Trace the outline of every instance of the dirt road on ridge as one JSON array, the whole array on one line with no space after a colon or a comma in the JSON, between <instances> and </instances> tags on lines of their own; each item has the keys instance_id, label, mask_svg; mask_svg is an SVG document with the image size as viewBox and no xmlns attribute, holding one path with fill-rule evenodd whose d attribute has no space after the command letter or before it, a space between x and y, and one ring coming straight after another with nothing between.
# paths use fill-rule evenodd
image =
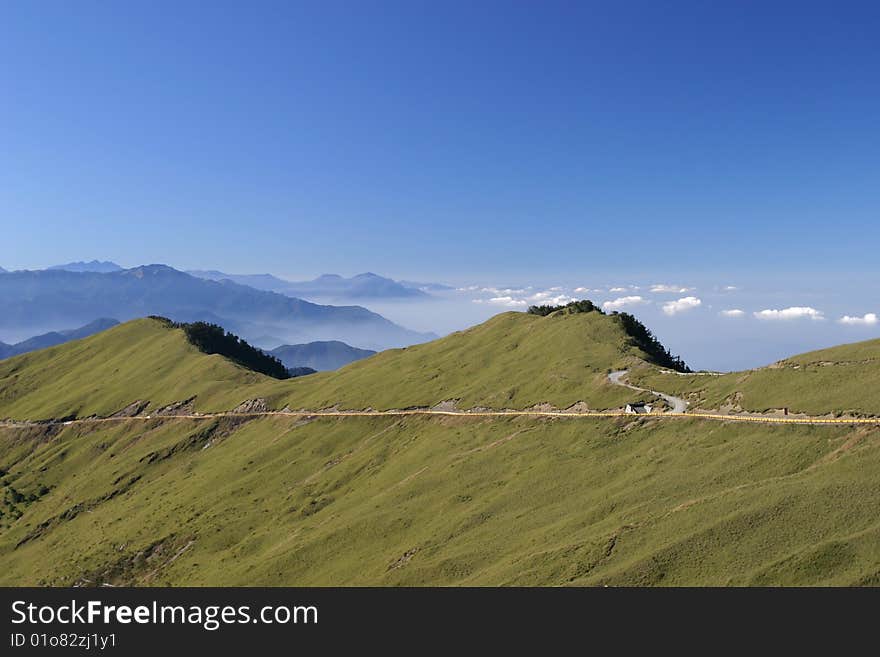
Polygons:
<instances>
[{"instance_id":1,"label":"dirt road on ridge","mask_svg":"<svg viewBox=\"0 0 880 657\"><path fill-rule=\"evenodd\" d=\"M649 390L626 383L621 380L624 376L628 374L628 370L621 370L619 371L611 372L608 377L611 383L617 385L641 392L647 392L663 399L671 406L670 413L681 414L687 412L688 402L681 398L657 391Z\"/></svg>"}]
</instances>

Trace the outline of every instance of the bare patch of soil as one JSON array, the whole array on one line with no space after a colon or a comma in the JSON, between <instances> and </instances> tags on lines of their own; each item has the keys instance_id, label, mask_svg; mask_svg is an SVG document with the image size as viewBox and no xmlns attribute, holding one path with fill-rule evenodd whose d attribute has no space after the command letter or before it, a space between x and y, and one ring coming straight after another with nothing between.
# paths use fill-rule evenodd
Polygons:
<instances>
[{"instance_id":1,"label":"bare patch of soil","mask_svg":"<svg viewBox=\"0 0 880 657\"><path fill-rule=\"evenodd\" d=\"M269 410L265 399L261 398L257 398L255 399L247 400L238 405L232 412L235 413L264 413Z\"/></svg>"},{"instance_id":2,"label":"bare patch of soil","mask_svg":"<svg viewBox=\"0 0 880 657\"><path fill-rule=\"evenodd\" d=\"M150 404L149 400L136 400L122 409L121 409L109 417L134 417L140 415L146 408Z\"/></svg>"},{"instance_id":3,"label":"bare patch of soil","mask_svg":"<svg viewBox=\"0 0 880 657\"><path fill-rule=\"evenodd\" d=\"M389 565L388 569L389 571L398 569L408 564L418 551L418 548L412 548L406 552L400 557L391 564Z\"/></svg>"},{"instance_id":4,"label":"bare patch of soil","mask_svg":"<svg viewBox=\"0 0 880 657\"><path fill-rule=\"evenodd\" d=\"M158 416L192 415L194 411L194 397L188 399L170 404L159 409L152 414Z\"/></svg>"}]
</instances>

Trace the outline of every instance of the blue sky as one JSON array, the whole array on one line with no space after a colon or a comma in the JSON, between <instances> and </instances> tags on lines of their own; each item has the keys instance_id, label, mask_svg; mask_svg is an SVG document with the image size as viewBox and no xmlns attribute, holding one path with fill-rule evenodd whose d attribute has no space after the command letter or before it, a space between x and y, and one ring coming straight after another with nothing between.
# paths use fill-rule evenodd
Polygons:
<instances>
[{"instance_id":1,"label":"blue sky","mask_svg":"<svg viewBox=\"0 0 880 657\"><path fill-rule=\"evenodd\" d=\"M774 308L824 303L838 314L880 312L880 216L880 6L871 2L507 2L199 2L6 2L0 10L0 168L0 266L29 269L68 260L110 258L126 266L149 262L241 272L267 271L296 278L371 270L400 277L495 285L577 285L580 280L700 283L697 291L738 281L780 297ZM801 299L826 294L811 304Z\"/></svg>"}]
</instances>

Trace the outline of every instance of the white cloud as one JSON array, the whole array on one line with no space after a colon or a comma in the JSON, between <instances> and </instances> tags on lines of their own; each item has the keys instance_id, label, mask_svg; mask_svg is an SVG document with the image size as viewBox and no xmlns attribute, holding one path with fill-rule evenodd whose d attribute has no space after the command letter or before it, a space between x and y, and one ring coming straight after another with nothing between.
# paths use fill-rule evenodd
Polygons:
<instances>
[{"instance_id":1,"label":"white cloud","mask_svg":"<svg viewBox=\"0 0 880 657\"><path fill-rule=\"evenodd\" d=\"M577 299L563 294L558 294L558 291L562 288L550 288L550 289L532 294L527 300L532 303L544 305L564 305Z\"/></svg>"},{"instance_id":2,"label":"white cloud","mask_svg":"<svg viewBox=\"0 0 880 657\"><path fill-rule=\"evenodd\" d=\"M727 317L741 317L745 315L744 311L740 309L730 309L726 310L721 310L720 315Z\"/></svg>"},{"instance_id":3,"label":"white cloud","mask_svg":"<svg viewBox=\"0 0 880 657\"><path fill-rule=\"evenodd\" d=\"M516 299L510 296L505 296L503 297L493 297L484 301L483 299L474 299L474 303L489 303L495 306L503 306L506 308L519 308L528 305L524 299Z\"/></svg>"},{"instance_id":4,"label":"white cloud","mask_svg":"<svg viewBox=\"0 0 880 657\"><path fill-rule=\"evenodd\" d=\"M683 312L691 310L700 306L702 302L699 298L692 296L688 296L664 304L662 308L663 312L671 316Z\"/></svg>"},{"instance_id":5,"label":"white cloud","mask_svg":"<svg viewBox=\"0 0 880 657\"><path fill-rule=\"evenodd\" d=\"M783 309L767 309L753 313L756 318L764 320L788 320L808 318L814 320L824 320L824 313L811 307L790 307Z\"/></svg>"},{"instance_id":6,"label":"white cloud","mask_svg":"<svg viewBox=\"0 0 880 657\"><path fill-rule=\"evenodd\" d=\"M739 289L737 286L731 285L727 285L722 288L722 291L729 292L737 291Z\"/></svg>"},{"instance_id":7,"label":"white cloud","mask_svg":"<svg viewBox=\"0 0 880 657\"><path fill-rule=\"evenodd\" d=\"M521 308L531 305L564 305L576 299L561 292L562 288L554 287L535 292L531 286L520 288L481 287L479 291L491 296L487 298L478 298L472 299L472 303L487 304L509 308Z\"/></svg>"},{"instance_id":8,"label":"white cloud","mask_svg":"<svg viewBox=\"0 0 880 657\"><path fill-rule=\"evenodd\" d=\"M651 286L650 291L653 293L685 293L689 292L693 290L693 288L682 287L678 286L662 284L656 284Z\"/></svg>"},{"instance_id":9,"label":"white cloud","mask_svg":"<svg viewBox=\"0 0 880 657\"><path fill-rule=\"evenodd\" d=\"M610 288L609 292L614 293L619 293L628 291L629 288L623 287L614 287Z\"/></svg>"},{"instance_id":10,"label":"white cloud","mask_svg":"<svg viewBox=\"0 0 880 657\"><path fill-rule=\"evenodd\" d=\"M587 287L578 287L574 289L574 292L578 294L587 293L591 291L591 289Z\"/></svg>"},{"instance_id":11,"label":"white cloud","mask_svg":"<svg viewBox=\"0 0 880 657\"><path fill-rule=\"evenodd\" d=\"M880 319L876 313L868 313L861 317L855 316L845 316L838 320L841 324L856 325L875 325L880 323Z\"/></svg>"},{"instance_id":12,"label":"white cloud","mask_svg":"<svg viewBox=\"0 0 880 657\"><path fill-rule=\"evenodd\" d=\"M520 295L525 294L532 289L531 287L521 288L509 288L487 287L482 287L480 292L493 294L499 296Z\"/></svg>"},{"instance_id":13,"label":"white cloud","mask_svg":"<svg viewBox=\"0 0 880 657\"><path fill-rule=\"evenodd\" d=\"M648 303L642 296L627 296L615 299L611 301L604 302L601 307L605 310L612 311L619 310L626 307Z\"/></svg>"}]
</instances>

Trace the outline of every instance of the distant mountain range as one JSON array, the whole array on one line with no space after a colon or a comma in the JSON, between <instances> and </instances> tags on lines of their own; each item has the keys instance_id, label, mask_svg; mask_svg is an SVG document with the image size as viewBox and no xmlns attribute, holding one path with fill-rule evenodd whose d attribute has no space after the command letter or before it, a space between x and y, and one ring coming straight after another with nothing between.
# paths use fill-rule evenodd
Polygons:
<instances>
[{"instance_id":1,"label":"distant mountain range","mask_svg":"<svg viewBox=\"0 0 880 657\"><path fill-rule=\"evenodd\" d=\"M89 262L81 261L58 265L47 268L50 270L60 270L74 272L109 273L123 271L122 267L115 263L110 261L103 261L93 260Z\"/></svg>"},{"instance_id":2,"label":"distant mountain range","mask_svg":"<svg viewBox=\"0 0 880 657\"><path fill-rule=\"evenodd\" d=\"M306 344L290 345L283 345L267 352L280 360L288 368L310 368L318 371L335 370L352 362L375 355L376 351L355 348L339 341L317 341Z\"/></svg>"},{"instance_id":3,"label":"distant mountain range","mask_svg":"<svg viewBox=\"0 0 880 657\"><path fill-rule=\"evenodd\" d=\"M46 348L70 341L87 337L105 330L119 324L116 319L101 318L79 328L70 330L48 332L11 345L0 342L0 359L3 359L37 350Z\"/></svg>"},{"instance_id":4,"label":"distant mountain range","mask_svg":"<svg viewBox=\"0 0 880 657\"><path fill-rule=\"evenodd\" d=\"M309 281L289 281L270 274L231 274L216 270L187 270L186 273L198 278L215 281L227 280L263 291L269 291L296 297L370 299L409 298L425 297L431 292L453 291L454 287L443 284L408 281L397 281L368 272L347 278L334 274L326 274ZM91 260L74 262L51 266L46 270L60 270L74 272L109 273L123 271L123 267L112 261ZM6 273L6 269L0 267L0 273Z\"/></svg>"},{"instance_id":5,"label":"distant mountain range","mask_svg":"<svg viewBox=\"0 0 880 657\"><path fill-rule=\"evenodd\" d=\"M309 281L287 281L269 274L257 274L235 275L213 270L194 270L186 273L205 279L217 281L228 280L258 289L275 292L296 297L318 299L399 299L427 298L426 285L423 290L370 272L346 278L336 274L325 274Z\"/></svg>"},{"instance_id":6,"label":"distant mountain range","mask_svg":"<svg viewBox=\"0 0 880 657\"><path fill-rule=\"evenodd\" d=\"M0 329L8 332L43 331L90 321L96 317L115 317L122 321L149 315L160 315L181 322L206 321L218 324L248 339L268 335L275 336L283 342L299 343L317 340L339 340L365 348L378 349L408 345L432 339L434 335L408 330L360 306L339 306L321 305L239 284L230 280L214 281L198 278L164 265L148 265L109 273L75 272L62 269L9 272L0 277Z\"/></svg>"}]
</instances>

